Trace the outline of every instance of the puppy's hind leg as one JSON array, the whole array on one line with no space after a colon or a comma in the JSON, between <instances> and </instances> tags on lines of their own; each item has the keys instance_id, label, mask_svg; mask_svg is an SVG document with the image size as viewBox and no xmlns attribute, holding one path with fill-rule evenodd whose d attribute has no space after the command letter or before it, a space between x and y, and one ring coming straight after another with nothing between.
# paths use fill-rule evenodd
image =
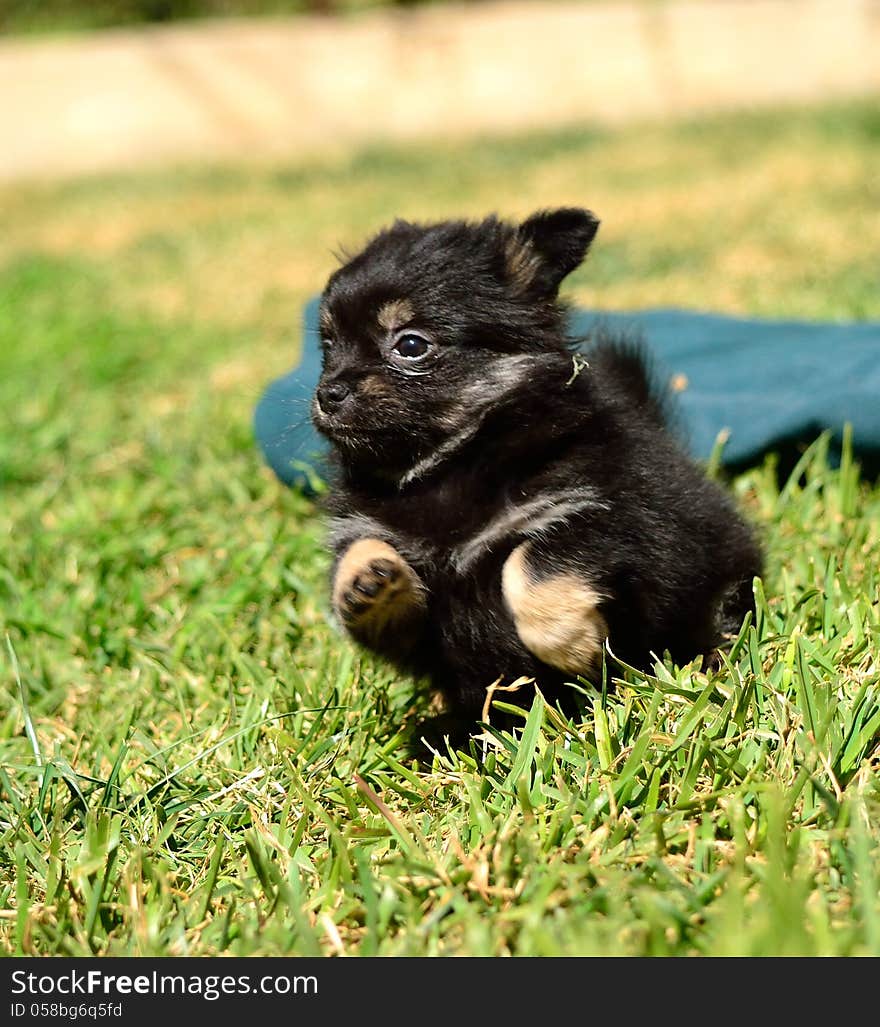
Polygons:
<instances>
[{"instance_id":1,"label":"puppy's hind leg","mask_svg":"<svg viewBox=\"0 0 880 1027\"><path fill-rule=\"evenodd\" d=\"M338 618L355 639L381 653L388 655L405 655L418 640L427 611L427 593L421 579L403 557L388 542L366 537L355 542L341 555L335 570L332 595L333 606Z\"/></svg>"},{"instance_id":2,"label":"puppy's hind leg","mask_svg":"<svg viewBox=\"0 0 880 1027\"><path fill-rule=\"evenodd\" d=\"M591 675L600 667L608 626L599 609L602 597L593 585L576 572L544 572L532 562L529 541L518 545L506 560L502 570L502 593L522 644L543 663L569 674Z\"/></svg>"}]
</instances>

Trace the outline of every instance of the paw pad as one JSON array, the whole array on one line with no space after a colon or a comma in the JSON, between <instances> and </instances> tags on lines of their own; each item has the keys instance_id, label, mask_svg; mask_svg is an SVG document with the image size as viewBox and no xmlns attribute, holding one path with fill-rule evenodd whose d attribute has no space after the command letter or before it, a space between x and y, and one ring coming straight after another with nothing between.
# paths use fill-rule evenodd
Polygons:
<instances>
[{"instance_id":1,"label":"paw pad","mask_svg":"<svg viewBox=\"0 0 880 1027\"><path fill-rule=\"evenodd\" d=\"M370 639L395 624L400 624L421 613L425 606L424 590L418 577L399 553L386 543L379 540L366 539L355 543L343 556L338 566L334 586L334 604L338 617L356 637Z\"/></svg>"}]
</instances>

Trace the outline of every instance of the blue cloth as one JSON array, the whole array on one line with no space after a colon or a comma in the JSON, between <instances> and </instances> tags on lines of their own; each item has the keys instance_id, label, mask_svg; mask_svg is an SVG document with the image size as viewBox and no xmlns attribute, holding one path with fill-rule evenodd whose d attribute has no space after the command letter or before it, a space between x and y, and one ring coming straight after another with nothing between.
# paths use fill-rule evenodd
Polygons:
<instances>
[{"instance_id":1,"label":"blue cloth","mask_svg":"<svg viewBox=\"0 0 880 1027\"><path fill-rule=\"evenodd\" d=\"M599 324L643 337L659 380L673 383L681 429L693 456L705 460L712 452L721 431L729 433L720 458L728 467L741 467L754 462L769 450L789 450L829 429L838 448L845 423L852 424L854 450L870 466L880 464L880 323L820 323L747 319L671 309L603 313L579 309L572 312L572 333L586 338ZM305 307L302 357L294 369L268 386L254 414L255 435L268 463L282 481L312 493L316 475L320 477L328 446L310 425L309 404L320 374L321 359L318 329L318 300L313 298Z\"/></svg>"}]
</instances>

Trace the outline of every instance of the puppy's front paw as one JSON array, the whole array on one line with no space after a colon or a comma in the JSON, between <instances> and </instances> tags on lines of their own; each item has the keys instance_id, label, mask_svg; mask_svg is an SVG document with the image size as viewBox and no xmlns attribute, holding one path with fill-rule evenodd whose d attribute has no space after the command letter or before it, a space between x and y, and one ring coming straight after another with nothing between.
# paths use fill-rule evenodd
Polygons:
<instances>
[{"instance_id":1,"label":"puppy's front paw","mask_svg":"<svg viewBox=\"0 0 880 1027\"><path fill-rule=\"evenodd\" d=\"M357 639L376 645L390 632L410 625L424 614L426 603L425 589L417 574L391 545L376 539L361 539L353 544L344 554L337 567L333 590L333 605L339 619Z\"/></svg>"},{"instance_id":2,"label":"puppy's front paw","mask_svg":"<svg viewBox=\"0 0 880 1027\"><path fill-rule=\"evenodd\" d=\"M353 570L352 574L338 581L339 591L336 601L337 613L344 624L351 626L375 617L380 609L390 612L400 599L402 588L406 584L401 579L404 573L398 562L391 558L380 556L372 559Z\"/></svg>"}]
</instances>

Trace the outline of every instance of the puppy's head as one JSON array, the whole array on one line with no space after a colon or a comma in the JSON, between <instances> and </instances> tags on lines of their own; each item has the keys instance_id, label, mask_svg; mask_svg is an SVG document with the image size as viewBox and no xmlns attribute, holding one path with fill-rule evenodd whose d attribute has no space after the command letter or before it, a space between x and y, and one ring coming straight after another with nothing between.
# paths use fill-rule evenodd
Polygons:
<instances>
[{"instance_id":1,"label":"puppy's head","mask_svg":"<svg viewBox=\"0 0 880 1027\"><path fill-rule=\"evenodd\" d=\"M485 414L530 381L539 362L566 352L563 309L556 298L561 281L582 262L599 225L597 219L585 209L565 209L537 213L516 227L491 217L479 223L455 221L421 226L399 221L375 237L364 250L331 275L322 298L320 317L324 368L313 402L313 421L349 463L369 465L390 474L400 473L478 427Z\"/></svg>"}]
</instances>

